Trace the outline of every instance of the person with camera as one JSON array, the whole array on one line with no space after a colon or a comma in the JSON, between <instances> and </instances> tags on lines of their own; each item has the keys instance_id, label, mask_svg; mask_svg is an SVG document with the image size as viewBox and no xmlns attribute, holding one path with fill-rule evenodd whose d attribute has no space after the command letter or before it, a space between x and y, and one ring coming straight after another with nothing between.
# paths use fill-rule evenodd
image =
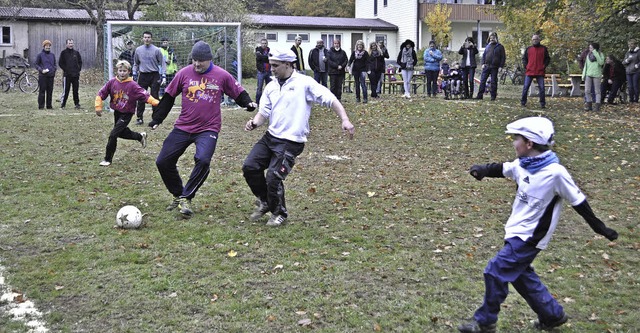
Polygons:
<instances>
[{"instance_id":1,"label":"person with camera","mask_svg":"<svg viewBox=\"0 0 640 333\"><path fill-rule=\"evenodd\" d=\"M462 57L460 64L460 68L462 73L463 93L463 98L469 98L473 96L474 90L474 81L475 73L477 66L476 57L478 53L478 50L475 44L473 37L467 37L464 43L458 52Z\"/></svg>"}]
</instances>

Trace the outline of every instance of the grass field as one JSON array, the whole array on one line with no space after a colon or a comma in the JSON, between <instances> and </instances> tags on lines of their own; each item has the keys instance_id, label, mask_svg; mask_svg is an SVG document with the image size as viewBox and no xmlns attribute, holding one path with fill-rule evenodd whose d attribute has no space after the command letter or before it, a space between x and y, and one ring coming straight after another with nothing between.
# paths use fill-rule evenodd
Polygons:
<instances>
[{"instance_id":1,"label":"grass field","mask_svg":"<svg viewBox=\"0 0 640 333\"><path fill-rule=\"evenodd\" d=\"M0 300L0 332L28 332L24 321L16 321L6 312L14 303L30 299L42 314L44 325L52 332L451 332L481 304L484 289L482 274L485 264L502 247L503 227L510 211L516 185L504 179L474 180L467 171L472 164L512 160L515 155L504 129L507 123L524 116L544 115L556 122L556 153L585 193L597 216L621 234L615 243L595 234L573 209L566 207L553 241L534 263L536 270L572 319L558 332L638 332L640 237L638 233L640 189L640 108L623 105L596 113L583 112L580 98L548 98L547 110L537 110L537 98L530 99L530 108L519 107L519 87L502 86L497 101L448 101L417 96L410 101L395 95L356 105L353 94L345 94L345 106L357 130L354 141L342 135L339 121L331 111L316 107L312 115L310 139L286 183L289 224L274 229L248 219L254 200L240 172L243 159L265 128L247 133L242 128L252 114L239 109L223 109L224 122L209 177L193 201L195 216L187 221L164 209L171 199L153 163L178 113L174 111L156 132L132 124L131 129L150 132L146 150L136 142L120 140L112 166L99 167L113 119L110 113L98 119L91 108L98 86L81 87L83 110L37 110L36 96L16 92L0 94L0 190L3 207L0 222L0 272L18 297L12 302ZM531 321L537 317L514 291L504 303L498 325L499 332L533 332ZM142 229L125 231L114 228L116 211L127 203L140 208L148 225ZM178 164L185 180L193 164L191 147ZM247 90L253 95L256 81L244 80Z\"/></svg>"}]
</instances>

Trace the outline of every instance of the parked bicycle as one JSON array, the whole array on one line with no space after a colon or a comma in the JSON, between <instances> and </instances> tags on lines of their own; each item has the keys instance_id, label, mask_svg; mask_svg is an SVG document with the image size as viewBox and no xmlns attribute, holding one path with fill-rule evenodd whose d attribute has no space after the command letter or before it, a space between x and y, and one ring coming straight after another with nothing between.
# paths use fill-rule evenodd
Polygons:
<instances>
[{"instance_id":1,"label":"parked bicycle","mask_svg":"<svg viewBox=\"0 0 640 333\"><path fill-rule=\"evenodd\" d=\"M523 85L524 83L524 72L520 66L517 66L513 69L507 68L503 69L502 73L500 74L499 81L503 84L505 84L507 76L508 77L509 77L513 85Z\"/></svg>"},{"instance_id":2,"label":"parked bicycle","mask_svg":"<svg viewBox=\"0 0 640 333\"><path fill-rule=\"evenodd\" d=\"M0 74L0 91L6 92L15 87L17 83L20 90L25 93L34 93L38 91L38 78L27 70L30 66L27 60L18 55L10 55L5 60L5 67L9 72L9 74Z\"/></svg>"}]
</instances>

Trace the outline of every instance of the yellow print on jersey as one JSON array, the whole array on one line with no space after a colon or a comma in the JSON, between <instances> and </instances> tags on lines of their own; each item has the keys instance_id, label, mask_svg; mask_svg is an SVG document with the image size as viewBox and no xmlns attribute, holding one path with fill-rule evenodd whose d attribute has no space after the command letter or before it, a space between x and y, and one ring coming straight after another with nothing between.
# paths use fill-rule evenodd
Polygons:
<instances>
[{"instance_id":1,"label":"yellow print on jersey","mask_svg":"<svg viewBox=\"0 0 640 333\"><path fill-rule=\"evenodd\" d=\"M188 91L185 97L191 101L195 103L199 102L201 100L209 101L209 102L213 101L213 97L219 89L218 85L208 82L207 78L201 78L200 82L194 81L190 81L189 84Z\"/></svg>"},{"instance_id":2,"label":"yellow print on jersey","mask_svg":"<svg viewBox=\"0 0 640 333\"><path fill-rule=\"evenodd\" d=\"M129 97L124 90L120 90L113 94L113 98L114 104L115 105L120 108L124 107L127 103L129 99Z\"/></svg>"}]
</instances>

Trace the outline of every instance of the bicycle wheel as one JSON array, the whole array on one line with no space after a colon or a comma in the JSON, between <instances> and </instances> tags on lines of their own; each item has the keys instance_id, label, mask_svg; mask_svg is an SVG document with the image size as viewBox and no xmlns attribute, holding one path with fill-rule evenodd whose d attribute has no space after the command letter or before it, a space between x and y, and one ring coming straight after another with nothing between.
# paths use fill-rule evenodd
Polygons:
<instances>
[{"instance_id":1,"label":"bicycle wheel","mask_svg":"<svg viewBox=\"0 0 640 333\"><path fill-rule=\"evenodd\" d=\"M507 70L502 70L504 71L500 74L499 83L500 81L502 85L504 85L506 81L506 79L508 75Z\"/></svg>"},{"instance_id":2,"label":"bicycle wheel","mask_svg":"<svg viewBox=\"0 0 640 333\"><path fill-rule=\"evenodd\" d=\"M10 77L4 74L0 75L0 91L5 92L7 92L10 88Z\"/></svg>"},{"instance_id":3,"label":"bicycle wheel","mask_svg":"<svg viewBox=\"0 0 640 333\"><path fill-rule=\"evenodd\" d=\"M512 79L512 83L515 85L523 85L524 83L524 77L520 74L515 74L513 78Z\"/></svg>"},{"instance_id":4,"label":"bicycle wheel","mask_svg":"<svg viewBox=\"0 0 640 333\"><path fill-rule=\"evenodd\" d=\"M31 74L25 73L21 78L19 82L19 87L22 92L27 93L35 93L38 89L38 80L35 76Z\"/></svg>"}]
</instances>

